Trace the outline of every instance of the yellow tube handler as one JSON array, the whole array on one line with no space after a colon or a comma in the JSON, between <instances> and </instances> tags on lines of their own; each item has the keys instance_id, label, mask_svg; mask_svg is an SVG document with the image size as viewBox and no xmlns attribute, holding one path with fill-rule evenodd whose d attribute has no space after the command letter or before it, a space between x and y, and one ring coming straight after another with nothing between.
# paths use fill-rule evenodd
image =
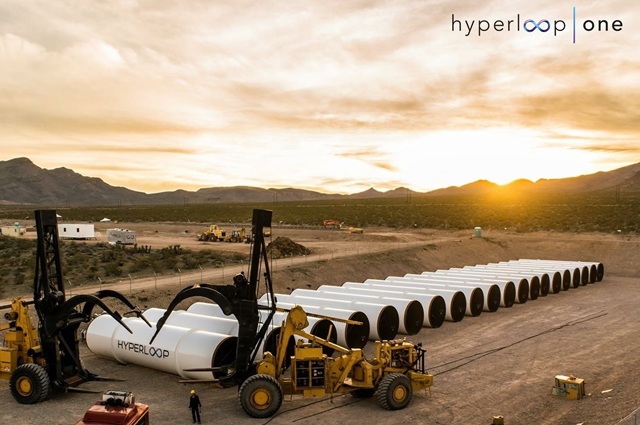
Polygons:
<instances>
[{"instance_id":1,"label":"yellow tube handler","mask_svg":"<svg viewBox=\"0 0 640 425\"><path fill-rule=\"evenodd\" d=\"M390 341L376 341L376 357L367 361L360 349L348 349L312 335L304 331L308 324L307 316L320 317L356 325L362 323L306 313L299 305L290 310L284 323L275 355L269 352L256 365L257 374L251 376L244 381L239 389L240 404L248 415L258 418L272 417L279 409L284 395L301 395L305 397L317 397L349 392L356 397L371 397L376 394L380 406L389 410L401 410L409 404L414 391L425 390L433 384L433 376L425 372L425 349L403 339ZM309 340L298 340L288 369L285 360L287 343L293 335ZM321 346L329 347L342 355L333 358L323 354ZM289 369L289 376L284 375Z\"/></svg>"}]
</instances>

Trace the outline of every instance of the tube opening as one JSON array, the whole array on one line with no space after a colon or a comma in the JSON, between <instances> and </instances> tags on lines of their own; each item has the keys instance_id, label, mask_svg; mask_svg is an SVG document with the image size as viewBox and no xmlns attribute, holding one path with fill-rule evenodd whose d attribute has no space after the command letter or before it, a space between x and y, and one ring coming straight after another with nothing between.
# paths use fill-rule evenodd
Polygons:
<instances>
[{"instance_id":1,"label":"tube opening","mask_svg":"<svg viewBox=\"0 0 640 425\"><path fill-rule=\"evenodd\" d=\"M268 351L275 355L276 355L279 342L280 335L282 331L281 327L277 327L270 332L268 334L265 338L263 353ZM290 358L295 354L295 340L293 336L291 336L287 344L286 353L284 361L284 366L289 367L291 360Z\"/></svg>"},{"instance_id":2,"label":"tube opening","mask_svg":"<svg viewBox=\"0 0 640 425\"><path fill-rule=\"evenodd\" d=\"M512 307L515 301L516 294L515 285L513 282L509 282L505 285L504 289L504 293L502 294L503 298L503 302L505 307L508 308Z\"/></svg>"},{"instance_id":3,"label":"tube opening","mask_svg":"<svg viewBox=\"0 0 640 425\"><path fill-rule=\"evenodd\" d=\"M378 319L377 327L378 335L381 340L391 340L395 338L398 332L399 322L399 316L397 311L395 307L389 306L385 306L380 312Z\"/></svg>"},{"instance_id":4,"label":"tube opening","mask_svg":"<svg viewBox=\"0 0 640 425\"><path fill-rule=\"evenodd\" d=\"M452 296L451 300L451 304L449 307L451 316L454 322L459 322L464 318L466 310L466 296L461 292L457 292Z\"/></svg>"},{"instance_id":5,"label":"tube opening","mask_svg":"<svg viewBox=\"0 0 640 425\"><path fill-rule=\"evenodd\" d=\"M229 337L224 339L216 348L212 356L211 367L223 367L232 365L236 358L236 351L238 338L234 336ZM228 372L217 371L219 372L212 372L214 378L220 378L226 375Z\"/></svg>"},{"instance_id":6,"label":"tube opening","mask_svg":"<svg viewBox=\"0 0 640 425\"><path fill-rule=\"evenodd\" d=\"M549 275L545 273L546 274L542 274L542 276L540 279L540 296L544 297L547 296L550 290L550 282Z\"/></svg>"},{"instance_id":7,"label":"tube opening","mask_svg":"<svg viewBox=\"0 0 640 425\"><path fill-rule=\"evenodd\" d=\"M428 315L430 324L432 328L439 328L444 322L446 314L446 304L444 300L441 296L435 296L432 300L429 307Z\"/></svg>"},{"instance_id":8,"label":"tube opening","mask_svg":"<svg viewBox=\"0 0 640 425\"><path fill-rule=\"evenodd\" d=\"M585 286L586 285L588 284L589 280L589 268L585 266L581 268L581 285Z\"/></svg>"},{"instance_id":9,"label":"tube opening","mask_svg":"<svg viewBox=\"0 0 640 425\"><path fill-rule=\"evenodd\" d=\"M487 299L487 304L490 312L494 312L497 311L500 305L501 291L497 285L489 288L487 295L488 301Z\"/></svg>"},{"instance_id":10,"label":"tube opening","mask_svg":"<svg viewBox=\"0 0 640 425\"><path fill-rule=\"evenodd\" d=\"M403 321L405 329L408 335L414 335L418 333L421 329L424 321L424 309L421 302L415 301L411 301L407 306L405 310L404 315Z\"/></svg>"},{"instance_id":11,"label":"tube opening","mask_svg":"<svg viewBox=\"0 0 640 425\"><path fill-rule=\"evenodd\" d=\"M524 279L522 279L519 284L518 286L517 295L517 299L520 304L524 304L528 300L529 294L529 284L528 280Z\"/></svg>"},{"instance_id":12,"label":"tube opening","mask_svg":"<svg viewBox=\"0 0 640 425\"><path fill-rule=\"evenodd\" d=\"M565 291L569 289L570 289L572 281L571 278L571 272L568 270L564 270L563 274L562 275L562 289Z\"/></svg>"},{"instance_id":13,"label":"tube opening","mask_svg":"<svg viewBox=\"0 0 640 425\"><path fill-rule=\"evenodd\" d=\"M553 272L552 276L551 285L551 289L552 293L556 294L560 292L562 285L562 277L559 272Z\"/></svg>"},{"instance_id":14,"label":"tube opening","mask_svg":"<svg viewBox=\"0 0 640 425\"><path fill-rule=\"evenodd\" d=\"M589 282L591 283L595 283L597 279L597 269L596 265L591 265L589 272Z\"/></svg>"},{"instance_id":15,"label":"tube opening","mask_svg":"<svg viewBox=\"0 0 640 425\"><path fill-rule=\"evenodd\" d=\"M601 263L599 263L597 267L597 281L599 282L603 280L605 270L604 269L604 265Z\"/></svg>"},{"instance_id":16,"label":"tube opening","mask_svg":"<svg viewBox=\"0 0 640 425\"><path fill-rule=\"evenodd\" d=\"M479 316L482 312L484 305L484 295L482 290L475 288L471 293L470 307L473 318Z\"/></svg>"},{"instance_id":17,"label":"tube opening","mask_svg":"<svg viewBox=\"0 0 640 425\"><path fill-rule=\"evenodd\" d=\"M351 325L347 324L345 327L346 337L346 341L349 348L356 348L361 349L366 345L370 331L370 323L367 316L363 312L357 311L348 319L352 320L362 322L362 325Z\"/></svg>"},{"instance_id":18,"label":"tube opening","mask_svg":"<svg viewBox=\"0 0 640 425\"><path fill-rule=\"evenodd\" d=\"M578 288L580 285L581 278L580 277L580 270L577 268L575 268L572 275L572 284L573 288Z\"/></svg>"},{"instance_id":19,"label":"tube opening","mask_svg":"<svg viewBox=\"0 0 640 425\"><path fill-rule=\"evenodd\" d=\"M330 342L335 344L337 341L337 332L333 322L327 319L321 319L316 322L311 329L309 333L313 335L326 340ZM332 348L326 346L322 346L322 352L328 356L332 355L334 351Z\"/></svg>"},{"instance_id":20,"label":"tube opening","mask_svg":"<svg viewBox=\"0 0 640 425\"><path fill-rule=\"evenodd\" d=\"M540 293L540 280L537 276L533 276L529 283L530 287L530 299L535 301L538 297Z\"/></svg>"}]
</instances>

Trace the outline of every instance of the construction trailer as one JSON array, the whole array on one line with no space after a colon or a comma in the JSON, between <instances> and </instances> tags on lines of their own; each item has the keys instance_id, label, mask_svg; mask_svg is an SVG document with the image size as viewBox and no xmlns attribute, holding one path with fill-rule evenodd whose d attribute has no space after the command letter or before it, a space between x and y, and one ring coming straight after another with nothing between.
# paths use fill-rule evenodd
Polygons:
<instances>
[{"instance_id":1,"label":"construction trailer","mask_svg":"<svg viewBox=\"0 0 640 425\"><path fill-rule=\"evenodd\" d=\"M125 245L136 245L136 232L126 229L114 228L116 229L107 229L107 234L108 244Z\"/></svg>"},{"instance_id":2,"label":"construction trailer","mask_svg":"<svg viewBox=\"0 0 640 425\"><path fill-rule=\"evenodd\" d=\"M95 239L95 230L93 224L58 224L58 230L59 238L64 239Z\"/></svg>"}]
</instances>

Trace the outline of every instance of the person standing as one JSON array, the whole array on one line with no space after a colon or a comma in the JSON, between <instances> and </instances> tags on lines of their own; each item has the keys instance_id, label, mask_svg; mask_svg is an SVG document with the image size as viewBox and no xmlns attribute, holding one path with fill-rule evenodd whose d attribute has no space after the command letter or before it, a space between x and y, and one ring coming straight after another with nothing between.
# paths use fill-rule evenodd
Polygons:
<instances>
[{"instance_id":1,"label":"person standing","mask_svg":"<svg viewBox=\"0 0 640 425\"><path fill-rule=\"evenodd\" d=\"M189 405L190 408L192 413L193 423L197 422L201 424L200 411L202 406L198 396L196 393L196 391L192 389L191 392L190 400Z\"/></svg>"}]
</instances>

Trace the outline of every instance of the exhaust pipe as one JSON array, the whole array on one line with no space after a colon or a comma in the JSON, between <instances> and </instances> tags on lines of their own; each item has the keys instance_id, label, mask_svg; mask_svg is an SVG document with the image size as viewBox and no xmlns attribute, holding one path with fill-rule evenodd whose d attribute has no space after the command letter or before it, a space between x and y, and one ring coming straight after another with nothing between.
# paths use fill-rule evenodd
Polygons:
<instances>
[{"instance_id":1,"label":"exhaust pipe","mask_svg":"<svg viewBox=\"0 0 640 425\"><path fill-rule=\"evenodd\" d=\"M101 315L91 321L87 329L87 346L96 355L112 359L124 364L134 364L180 376L185 379L206 380L222 376L223 372L188 372L184 369L219 367L230 364L235 360L237 337L193 329L188 329L170 325L164 326L162 332L157 337L153 345L149 345L149 341L155 332L155 325L150 327L140 318L123 318L124 322L133 330L132 335L123 328L110 315Z\"/></svg>"}]
</instances>

